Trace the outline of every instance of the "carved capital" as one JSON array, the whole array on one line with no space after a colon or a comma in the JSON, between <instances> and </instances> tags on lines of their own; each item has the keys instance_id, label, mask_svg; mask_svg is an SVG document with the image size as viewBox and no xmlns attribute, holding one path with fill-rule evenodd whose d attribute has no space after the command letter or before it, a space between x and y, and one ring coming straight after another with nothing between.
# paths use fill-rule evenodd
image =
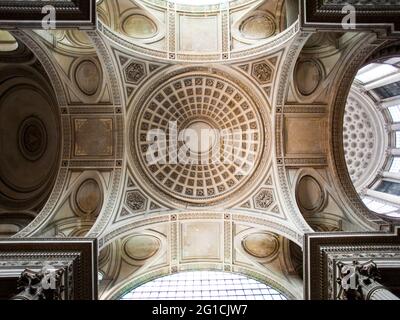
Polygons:
<instances>
[{"instance_id":1,"label":"carved capital","mask_svg":"<svg viewBox=\"0 0 400 320\"><path fill-rule=\"evenodd\" d=\"M38 272L28 269L24 270L18 280L18 289L19 293L12 298L12 300L62 300L62 293L64 292L63 277L65 270L63 269L55 269L50 266L45 266Z\"/></svg>"},{"instance_id":2,"label":"carved capital","mask_svg":"<svg viewBox=\"0 0 400 320\"><path fill-rule=\"evenodd\" d=\"M365 263L360 263L354 260L352 264L345 264L340 262L337 264L339 275L337 282L340 288L337 298L341 300L367 300L371 296L370 291L375 289L376 287L383 288L377 281L380 280L380 275L376 264L371 260Z\"/></svg>"}]
</instances>

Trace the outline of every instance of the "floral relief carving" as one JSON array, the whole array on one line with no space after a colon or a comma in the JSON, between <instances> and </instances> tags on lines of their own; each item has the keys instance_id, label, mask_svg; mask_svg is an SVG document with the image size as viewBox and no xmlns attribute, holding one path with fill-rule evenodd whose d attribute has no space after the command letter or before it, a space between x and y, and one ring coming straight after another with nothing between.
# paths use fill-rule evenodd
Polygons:
<instances>
[{"instance_id":1,"label":"floral relief carving","mask_svg":"<svg viewBox=\"0 0 400 320\"><path fill-rule=\"evenodd\" d=\"M146 76L146 68L145 64L138 62L131 62L125 69L125 76L126 80L128 83L137 84Z\"/></svg>"},{"instance_id":2,"label":"floral relief carving","mask_svg":"<svg viewBox=\"0 0 400 320\"><path fill-rule=\"evenodd\" d=\"M127 193L126 203L129 208L134 211L142 211L146 209L147 201L147 200L143 194L139 191L131 191Z\"/></svg>"},{"instance_id":3,"label":"floral relief carving","mask_svg":"<svg viewBox=\"0 0 400 320\"><path fill-rule=\"evenodd\" d=\"M271 190L267 189L263 189L259 191L254 198L254 204L256 209L267 209L270 207L274 200L273 194Z\"/></svg>"}]
</instances>

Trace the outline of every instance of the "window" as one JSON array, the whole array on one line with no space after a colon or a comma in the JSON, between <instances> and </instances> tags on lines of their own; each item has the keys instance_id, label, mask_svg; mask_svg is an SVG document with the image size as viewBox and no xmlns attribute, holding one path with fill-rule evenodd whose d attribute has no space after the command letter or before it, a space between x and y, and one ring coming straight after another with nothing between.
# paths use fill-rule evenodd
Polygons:
<instances>
[{"instance_id":1,"label":"window","mask_svg":"<svg viewBox=\"0 0 400 320\"><path fill-rule=\"evenodd\" d=\"M400 213L389 213L391 214L386 214L386 216L393 218L400 218Z\"/></svg>"},{"instance_id":2,"label":"window","mask_svg":"<svg viewBox=\"0 0 400 320\"><path fill-rule=\"evenodd\" d=\"M393 97L398 96L400 95L400 82L396 82L374 89L374 91L381 99L385 99Z\"/></svg>"},{"instance_id":3,"label":"window","mask_svg":"<svg viewBox=\"0 0 400 320\"><path fill-rule=\"evenodd\" d=\"M380 214L396 214L396 213L398 210L399 209L395 207L369 198L364 198L363 201L364 203L370 210Z\"/></svg>"},{"instance_id":4,"label":"window","mask_svg":"<svg viewBox=\"0 0 400 320\"><path fill-rule=\"evenodd\" d=\"M400 131L396 131L395 133L396 137L396 148L400 148Z\"/></svg>"},{"instance_id":5,"label":"window","mask_svg":"<svg viewBox=\"0 0 400 320\"><path fill-rule=\"evenodd\" d=\"M287 300L286 297L276 290L264 284L252 279L239 275L231 273L206 271L195 271L193 272L184 272L156 279L141 286L125 294L120 300L223 300Z\"/></svg>"},{"instance_id":6,"label":"window","mask_svg":"<svg viewBox=\"0 0 400 320\"><path fill-rule=\"evenodd\" d=\"M400 122L400 105L395 105L397 106L392 106L388 108L390 114L393 121L394 122Z\"/></svg>"},{"instance_id":7,"label":"window","mask_svg":"<svg viewBox=\"0 0 400 320\"><path fill-rule=\"evenodd\" d=\"M391 58L385 61L386 64L396 64L400 63L400 57L393 57L395 58Z\"/></svg>"},{"instance_id":8,"label":"window","mask_svg":"<svg viewBox=\"0 0 400 320\"><path fill-rule=\"evenodd\" d=\"M381 192L397 196L400 196L400 183L397 183L389 181L382 181L377 187L375 190Z\"/></svg>"},{"instance_id":9,"label":"window","mask_svg":"<svg viewBox=\"0 0 400 320\"><path fill-rule=\"evenodd\" d=\"M381 64L373 63L366 66L359 71L356 77L356 79L360 81L365 84L379 79L392 74L399 70L398 69L398 68L388 64Z\"/></svg>"},{"instance_id":10,"label":"window","mask_svg":"<svg viewBox=\"0 0 400 320\"><path fill-rule=\"evenodd\" d=\"M395 157L395 159L394 157L390 168L390 172L393 173L400 173L400 159L399 157Z\"/></svg>"}]
</instances>

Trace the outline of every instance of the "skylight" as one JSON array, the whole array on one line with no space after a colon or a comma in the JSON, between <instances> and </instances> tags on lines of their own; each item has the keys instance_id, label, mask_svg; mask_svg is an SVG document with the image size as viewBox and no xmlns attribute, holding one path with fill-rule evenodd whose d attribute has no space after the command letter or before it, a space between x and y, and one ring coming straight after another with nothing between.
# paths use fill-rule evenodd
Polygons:
<instances>
[{"instance_id":1,"label":"skylight","mask_svg":"<svg viewBox=\"0 0 400 320\"><path fill-rule=\"evenodd\" d=\"M399 150L400 146L400 131L396 131L396 148L398 148Z\"/></svg>"},{"instance_id":2,"label":"skylight","mask_svg":"<svg viewBox=\"0 0 400 320\"><path fill-rule=\"evenodd\" d=\"M392 162L390 170L391 173L400 173L400 159L399 157L395 157Z\"/></svg>"},{"instance_id":3,"label":"skylight","mask_svg":"<svg viewBox=\"0 0 400 320\"><path fill-rule=\"evenodd\" d=\"M212 300L288 300L281 293L265 284L243 276L231 273L206 271L196 271L192 272L184 272L157 279L147 283L129 292L122 297L121 300Z\"/></svg>"},{"instance_id":4,"label":"skylight","mask_svg":"<svg viewBox=\"0 0 400 320\"><path fill-rule=\"evenodd\" d=\"M395 207L369 198L364 198L363 201L364 203L370 210L380 214L392 214L398 211L398 208Z\"/></svg>"},{"instance_id":5,"label":"skylight","mask_svg":"<svg viewBox=\"0 0 400 320\"><path fill-rule=\"evenodd\" d=\"M388 108L390 114L393 121L394 122L400 122L400 105L395 105L397 106L392 106Z\"/></svg>"},{"instance_id":6,"label":"skylight","mask_svg":"<svg viewBox=\"0 0 400 320\"><path fill-rule=\"evenodd\" d=\"M209 5L213 5L225 3L229 2L231 0L168 0L177 4L189 5L196 6Z\"/></svg>"},{"instance_id":7,"label":"skylight","mask_svg":"<svg viewBox=\"0 0 400 320\"><path fill-rule=\"evenodd\" d=\"M372 63L360 69L360 70L355 78L365 84L379 79L392 74L398 71L398 68L388 64L384 64Z\"/></svg>"}]
</instances>

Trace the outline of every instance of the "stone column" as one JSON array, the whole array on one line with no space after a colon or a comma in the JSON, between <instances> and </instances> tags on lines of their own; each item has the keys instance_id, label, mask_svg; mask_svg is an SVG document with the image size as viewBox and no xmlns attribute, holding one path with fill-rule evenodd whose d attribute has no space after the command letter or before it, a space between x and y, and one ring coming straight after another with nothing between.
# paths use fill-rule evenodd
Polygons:
<instances>
[{"instance_id":1,"label":"stone column","mask_svg":"<svg viewBox=\"0 0 400 320\"><path fill-rule=\"evenodd\" d=\"M378 282L380 278L376 264L372 261L362 264L356 261L351 265L340 263L337 266L339 270L339 277L337 281L339 285L339 293L337 298L341 300L400 300L400 299L389 290Z\"/></svg>"}]
</instances>

